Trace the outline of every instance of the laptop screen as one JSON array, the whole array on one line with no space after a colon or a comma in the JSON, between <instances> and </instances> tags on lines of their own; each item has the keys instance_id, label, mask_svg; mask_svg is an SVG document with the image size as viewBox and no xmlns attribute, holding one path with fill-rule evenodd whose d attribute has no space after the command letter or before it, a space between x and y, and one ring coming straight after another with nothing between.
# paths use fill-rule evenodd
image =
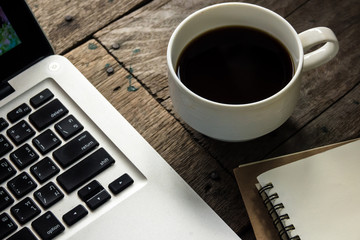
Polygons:
<instances>
[{"instance_id":1,"label":"laptop screen","mask_svg":"<svg viewBox=\"0 0 360 240\"><path fill-rule=\"evenodd\" d=\"M7 18L5 13L4 12L0 6L0 56L9 51L20 44L21 44L21 41L13 27Z\"/></svg>"},{"instance_id":2,"label":"laptop screen","mask_svg":"<svg viewBox=\"0 0 360 240\"><path fill-rule=\"evenodd\" d=\"M45 57L53 54L53 50L38 24L29 8L24 0L0 0L0 79L0 87L6 84L9 79L35 63Z\"/></svg>"}]
</instances>

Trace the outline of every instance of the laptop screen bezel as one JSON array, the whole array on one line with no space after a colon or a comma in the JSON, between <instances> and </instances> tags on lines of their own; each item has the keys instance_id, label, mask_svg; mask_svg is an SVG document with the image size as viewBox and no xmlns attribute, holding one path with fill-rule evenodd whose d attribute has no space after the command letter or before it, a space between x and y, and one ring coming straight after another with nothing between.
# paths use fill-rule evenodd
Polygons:
<instances>
[{"instance_id":1,"label":"laptop screen bezel","mask_svg":"<svg viewBox=\"0 0 360 240\"><path fill-rule=\"evenodd\" d=\"M0 86L6 83L11 78L38 61L50 55L55 54L49 42L40 27L28 6L24 0L0 0L0 6L20 39L21 43L0 56Z\"/></svg>"}]
</instances>

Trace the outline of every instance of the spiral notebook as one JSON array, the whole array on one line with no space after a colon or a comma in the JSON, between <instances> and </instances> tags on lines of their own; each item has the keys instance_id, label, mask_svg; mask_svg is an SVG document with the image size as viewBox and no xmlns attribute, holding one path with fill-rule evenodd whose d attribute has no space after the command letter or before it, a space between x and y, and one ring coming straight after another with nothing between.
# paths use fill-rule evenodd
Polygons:
<instances>
[{"instance_id":1,"label":"spiral notebook","mask_svg":"<svg viewBox=\"0 0 360 240\"><path fill-rule=\"evenodd\" d=\"M360 232L357 225L360 221L360 188L356 186L360 181L360 139L329 150L317 149L315 152L325 151L314 155L313 151L264 162L268 164L265 168L286 162L291 162L264 172L257 176L258 196L244 195L247 193L244 188L244 176L240 173L251 168L239 166L235 171L245 204L262 199L262 206L256 204L251 207L247 206L248 213L253 225L257 239L271 239L267 235L277 231L277 239L300 239L304 240L321 239L360 239ZM262 163L249 166L255 169L263 169ZM268 230L265 224L272 221L272 229ZM261 234L257 234L260 224L264 224ZM304 155L313 155L302 159Z\"/></svg>"}]
</instances>

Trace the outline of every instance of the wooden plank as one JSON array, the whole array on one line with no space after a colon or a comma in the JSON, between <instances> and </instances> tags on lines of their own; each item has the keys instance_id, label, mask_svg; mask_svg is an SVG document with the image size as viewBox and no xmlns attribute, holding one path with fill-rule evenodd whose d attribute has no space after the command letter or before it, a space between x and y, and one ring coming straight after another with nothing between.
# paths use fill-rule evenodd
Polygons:
<instances>
[{"instance_id":1,"label":"wooden plank","mask_svg":"<svg viewBox=\"0 0 360 240\"><path fill-rule=\"evenodd\" d=\"M312 1L307 1L305 5L289 16L288 15L287 19L298 32L300 32L316 26L326 26L334 30L335 34L339 35L343 32L347 30L350 26L357 23L359 19L359 15L360 9L359 1L353 0L344 1L342 2L334 0L310 0Z\"/></svg>"},{"instance_id":2,"label":"wooden plank","mask_svg":"<svg viewBox=\"0 0 360 240\"><path fill-rule=\"evenodd\" d=\"M360 126L359 122L360 116L360 83L354 89L349 92L346 96L337 102L323 114L306 126L294 136L283 144L270 155L270 157L283 155L289 153L289 148L293 152L299 152L310 148L314 146L319 147L334 143L340 142L353 139L360 137Z\"/></svg>"},{"instance_id":3,"label":"wooden plank","mask_svg":"<svg viewBox=\"0 0 360 240\"><path fill-rule=\"evenodd\" d=\"M93 33L119 18L136 7L148 2L148 0L98 0L72 1L68 0L64 1L34 0L28 0L27 2L37 18L39 22L54 48L56 53L62 53L67 50L89 38ZM64 19L68 16L72 16L72 21L67 21Z\"/></svg>"},{"instance_id":4,"label":"wooden plank","mask_svg":"<svg viewBox=\"0 0 360 240\"><path fill-rule=\"evenodd\" d=\"M183 128L134 78L131 85L139 89L136 91L128 91L129 82L127 76L130 74L116 62L98 42L91 40L65 55L113 105L140 133L208 204L214 209L235 232L240 233L245 232L249 233L248 229L250 225L236 182L232 174L224 170L201 146L194 142L190 135ZM114 73L107 75L106 68L110 66L114 69Z\"/></svg>"}]
</instances>

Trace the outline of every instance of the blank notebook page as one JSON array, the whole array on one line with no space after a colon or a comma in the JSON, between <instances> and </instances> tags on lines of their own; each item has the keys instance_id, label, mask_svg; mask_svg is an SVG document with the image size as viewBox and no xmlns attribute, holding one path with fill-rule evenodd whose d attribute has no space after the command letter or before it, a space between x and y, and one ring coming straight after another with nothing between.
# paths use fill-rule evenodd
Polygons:
<instances>
[{"instance_id":1,"label":"blank notebook page","mask_svg":"<svg viewBox=\"0 0 360 240\"><path fill-rule=\"evenodd\" d=\"M344 239L351 240L360 239L360 141L356 141L311 157L306 158L268 171L258 176L258 181L262 187L271 181L274 187L268 194L277 193L279 197L275 204L281 202L285 205L279 214L288 214L290 218L287 222L294 225L295 229L292 235L299 235L302 240L322 240L320 239L333 240Z\"/></svg>"}]
</instances>

